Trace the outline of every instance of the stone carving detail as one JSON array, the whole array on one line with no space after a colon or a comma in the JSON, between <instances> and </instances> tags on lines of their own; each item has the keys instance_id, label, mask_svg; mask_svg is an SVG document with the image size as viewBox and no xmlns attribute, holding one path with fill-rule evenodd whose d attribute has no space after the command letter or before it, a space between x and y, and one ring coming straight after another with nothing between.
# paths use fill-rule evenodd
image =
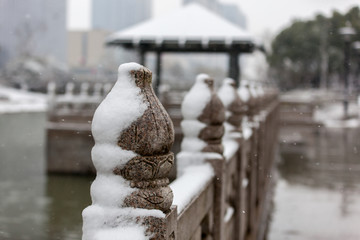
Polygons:
<instances>
[{"instance_id":1,"label":"stone carving detail","mask_svg":"<svg viewBox=\"0 0 360 240\"><path fill-rule=\"evenodd\" d=\"M129 150L134 152L139 155L127 162L126 166L119 167L114 169L114 173L121 176L130 181L130 186L138 189L124 199L124 207L130 207L150 209L158 209L164 212L168 211L171 207L173 196L172 192L168 184L169 182L167 177L174 163L174 154L169 151L174 141L174 132L173 125L169 116L157 98L151 86L152 78L152 74L150 70L143 67L138 70L132 70L130 73L135 81L136 85L141 89L141 94L148 106L143 115L122 132L118 139L118 146L125 150Z\"/></svg>"},{"instance_id":2,"label":"stone carving detail","mask_svg":"<svg viewBox=\"0 0 360 240\"><path fill-rule=\"evenodd\" d=\"M199 138L208 144L201 150L204 152L213 152L221 154L223 153L222 137L224 134L224 128L223 124L225 120L225 110L223 105L221 101L217 95L214 90L214 84L213 79L207 78L204 82L206 83L211 94L210 100L209 101L198 118L199 121L206 124L206 127L201 130L199 134Z\"/></svg>"}]
</instances>

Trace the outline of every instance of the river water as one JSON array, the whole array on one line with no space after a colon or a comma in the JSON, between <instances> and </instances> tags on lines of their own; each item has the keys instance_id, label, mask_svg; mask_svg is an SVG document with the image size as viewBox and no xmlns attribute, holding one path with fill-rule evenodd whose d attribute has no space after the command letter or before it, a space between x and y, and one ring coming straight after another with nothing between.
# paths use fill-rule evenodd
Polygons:
<instances>
[{"instance_id":1,"label":"river water","mask_svg":"<svg viewBox=\"0 0 360 240\"><path fill-rule=\"evenodd\" d=\"M90 202L89 189L93 177L83 177L52 175L46 175L45 146L45 135L46 113L18 113L14 114L0 114L0 240L25 240L29 239L46 240L59 239L63 240L72 239L81 239L81 231L82 223L81 212Z\"/></svg>"},{"instance_id":2,"label":"river water","mask_svg":"<svg viewBox=\"0 0 360 240\"><path fill-rule=\"evenodd\" d=\"M330 128L314 128L295 128L282 131L280 138L281 142L280 149L281 160L278 164L277 179L274 195L274 206L268 239L273 240L360 240L360 154L360 129Z\"/></svg>"},{"instance_id":3,"label":"river water","mask_svg":"<svg viewBox=\"0 0 360 240\"><path fill-rule=\"evenodd\" d=\"M280 150L281 160L278 164L277 177L277 182L274 193L274 208L269 230L268 239L273 240L306 240L310 239L319 240L336 240L340 239L345 240L360 239L360 160L359 156L360 146L360 129L298 129L281 133L281 141ZM84 208L90 204L89 188L94 177L50 175L46 175L45 146L45 135L46 113L17 113L15 114L0 114L0 240L28 240L81 239L81 232L82 222L81 213Z\"/></svg>"}]
</instances>

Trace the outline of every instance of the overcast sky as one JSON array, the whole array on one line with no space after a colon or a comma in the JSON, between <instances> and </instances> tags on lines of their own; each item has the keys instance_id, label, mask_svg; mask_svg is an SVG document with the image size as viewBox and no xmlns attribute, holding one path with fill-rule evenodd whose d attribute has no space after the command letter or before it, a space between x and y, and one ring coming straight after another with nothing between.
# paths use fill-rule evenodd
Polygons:
<instances>
[{"instance_id":1,"label":"overcast sky","mask_svg":"<svg viewBox=\"0 0 360 240\"><path fill-rule=\"evenodd\" d=\"M283 28L290 24L293 19L302 19L310 18L317 13L321 13L329 15L335 9L341 12L344 12L354 6L360 6L360 0L240 0L220 0L223 2L227 2L236 3L246 15L248 24L248 30L257 36L261 36L266 31L275 34ZM68 20L67 25L70 30L78 29L89 29L90 25L90 15L91 7L90 0L67 0L68 4ZM155 16L159 16L176 8L181 6L181 0L154 0L154 5L153 12Z\"/></svg>"}]
</instances>

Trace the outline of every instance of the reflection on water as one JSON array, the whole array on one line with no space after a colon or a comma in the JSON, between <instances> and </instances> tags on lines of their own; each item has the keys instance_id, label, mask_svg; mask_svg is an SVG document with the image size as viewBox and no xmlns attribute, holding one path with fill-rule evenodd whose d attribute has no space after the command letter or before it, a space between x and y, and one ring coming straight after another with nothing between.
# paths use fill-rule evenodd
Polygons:
<instances>
[{"instance_id":1,"label":"reflection on water","mask_svg":"<svg viewBox=\"0 0 360 240\"><path fill-rule=\"evenodd\" d=\"M17 240L35 239L39 240L68 239L81 239L81 229L82 223L81 216L81 212L84 207L90 204L89 189L93 177L55 176L46 176L45 168L46 164L44 156L45 132L46 117L45 113L22 113L20 114L6 114L0 115L0 239Z\"/></svg>"},{"instance_id":2,"label":"reflection on water","mask_svg":"<svg viewBox=\"0 0 360 240\"><path fill-rule=\"evenodd\" d=\"M291 130L281 136L286 139L290 135L301 136L292 141L283 140L280 148L281 152L281 160L278 166L279 179L275 190L274 205L274 210L268 238L272 240L292 239L306 239L327 240L336 239L356 240L360 239L360 231L359 227L360 217L360 159L359 155L360 145L360 129L327 129L323 128L315 130L309 128L303 129Z\"/></svg>"}]
</instances>

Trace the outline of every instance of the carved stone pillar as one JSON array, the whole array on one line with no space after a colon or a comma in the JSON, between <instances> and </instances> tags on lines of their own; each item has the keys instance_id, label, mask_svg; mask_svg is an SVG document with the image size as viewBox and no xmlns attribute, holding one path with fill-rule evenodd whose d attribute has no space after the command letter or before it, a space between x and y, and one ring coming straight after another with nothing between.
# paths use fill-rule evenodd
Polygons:
<instances>
[{"instance_id":1,"label":"carved stone pillar","mask_svg":"<svg viewBox=\"0 0 360 240\"><path fill-rule=\"evenodd\" d=\"M246 123L249 119L250 114L250 110L251 102L253 101L252 96L251 94L250 94L248 81L244 80L242 80L240 86L237 90L238 94L240 98L244 104L245 117L244 119Z\"/></svg>"},{"instance_id":2,"label":"carved stone pillar","mask_svg":"<svg viewBox=\"0 0 360 240\"><path fill-rule=\"evenodd\" d=\"M95 235L107 234L107 230L119 234L130 225L139 227L139 233L152 237L149 239L166 239L175 234L176 209L172 208L173 193L169 186L168 175L174 163L174 156L170 149L174 141L174 129L171 119L157 98L151 86L152 72L138 63L122 64L119 68L119 78L112 89L95 112L92 124L92 131L95 141L95 145L92 151L92 159L97 171L97 176L91 187L91 193L93 204L84 210L83 240L93 240ZM168 221L172 222L170 227Z\"/></svg>"},{"instance_id":3,"label":"carved stone pillar","mask_svg":"<svg viewBox=\"0 0 360 240\"><path fill-rule=\"evenodd\" d=\"M215 179L215 196L213 209L211 215L211 221L213 221L211 232L211 239L218 240L222 239L224 228L222 219L225 212L225 166L226 162L224 161L222 139L224 132L225 110L221 101L214 90L214 81L205 74L201 74L197 76L196 82L185 97L182 106L182 112L184 120L181 123L182 129L184 136L181 146L181 151L177 156L178 175L181 175L183 169L192 165L197 165L206 163L210 163L214 169ZM202 233L206 235L210 233L206 231Z\"/></svg>"},{"instance_id":4,"label":"carved stone pillar","mask_svg":"<svg viewBox=\"0 0 360 240\"><path fill-rule=\"evenodd\" d=\"M236 88L236 84L234 80L229 78L225 78L222 85L218 92L218 95L224 106L226 110L226 120L225 131L225 135L229 135L233 132L242 132L241 126L242 120L245 115L247 110L247 106L245 104L240 98L237 92Z\"/></svg>"},{"instance_id":5,"label":"carved stone pillar","mask_svg":"<svg viewBox=\"0 0 360 240\"><path fill-rule=\"evenodd\" d=\"M247 87L250 93L250 94L249 109L250 120L254 122L255 121L255 116L258 114L259 106L258 96L256 91L255 86L252 82L251 84L248 84Z\"/></svg>"},{"instance_id":6,"label":"carved stone pillar","mask_svg":"<svg viewBox=\"0 0 360 240\"><path fill-rule=\"evenodd\" d=\"M213 80L209 78L209 76L205 74L200 74L197 78L195 83L183 100L182 107L183 120L181 125L184 136L181 146L181 153L217 153L221 155L223 152L223 147L221 142L224 131L223 123L225 120L225 112L223 104L214 91Z\"/></svg>"},{"instance_id":7,"label":"carved stone pillar","mask_svg":"<svg viewBox=\"0 0 360 240\"><path fill-rule=\"evenodd\" d=\"M213 152L221 154L223 153L222 137L224 133L224 128L223 124L225 120L225 109L221 101L214 90L214 84L213 79L205 78L203 81L207 86L210 93L210 98L208 102L202 112L198 118L199 121L207 125L201 130L199 134L199 138L208 144L201 150L204 152Z\"/></svg>"},{"instance_id":8,"label":"carved stone pillar","mask_svg":"<svg viewBox=\"0 0 360 240\"><path fill-rule=\"evenodd\" d=\"M139 188L124 200L124 206L129 207L152 209L158 209L164 212L170 209L173 197L172 191L168 185L169 181L167 177L171 169L174 162L174 154L169 151L174 141L174 131L172 122L169 116L154 93L151 85L152 79L152 72L144 67L139 70L132 70L130 73L136 84L141 90L141 94L148 107L140 118L135 121L126 129L121 134L118 139L118 146L123 149L135 152L137 156L128 161L125 166L114 169L114 173L122 176L129 181L132 188Z\"/></svg>"}]
</instances>

